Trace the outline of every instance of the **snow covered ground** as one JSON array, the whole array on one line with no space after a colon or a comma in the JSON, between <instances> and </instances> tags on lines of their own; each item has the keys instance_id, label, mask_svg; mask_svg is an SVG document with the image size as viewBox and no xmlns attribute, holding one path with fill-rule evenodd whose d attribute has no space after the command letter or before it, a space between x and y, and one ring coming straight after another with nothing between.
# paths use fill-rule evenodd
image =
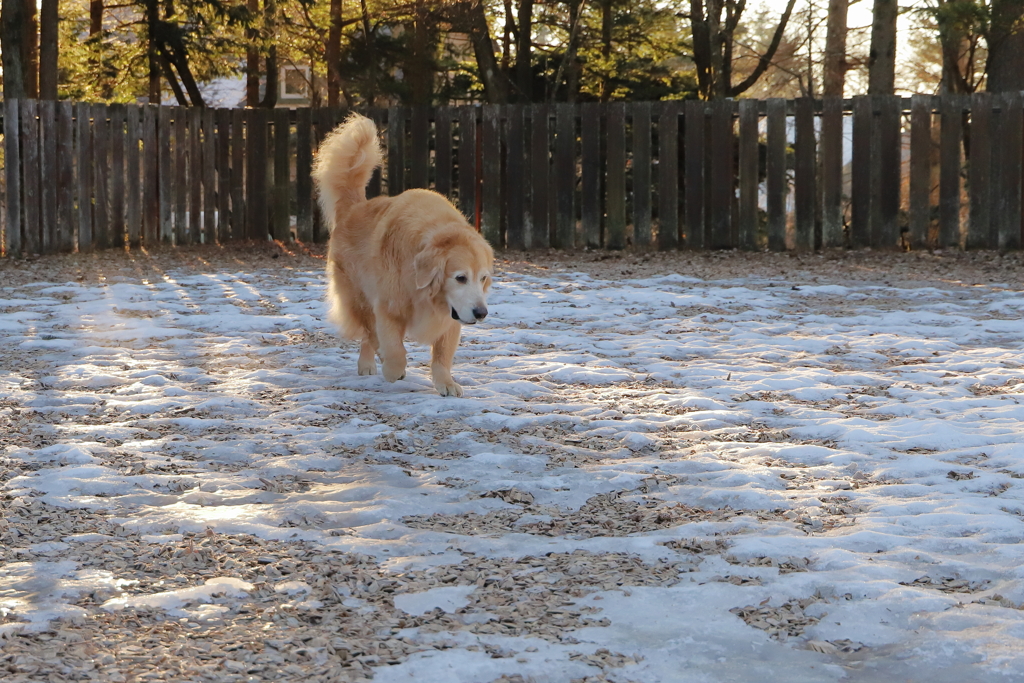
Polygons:
<instances>
[{"instance_id":1,"label":"snow covered ground","mask_svg":"<svg viewBox=\"0 0 1024 683\"><path fill-rule=\"evenodd\" d=\"M5 280L0 292L0 675L3 680L350 680L450 682L1024 681L1024 297L1017 282L886 284L888 276L850 281L837 264L829 274L694 278L685 273L609 280L567 269L513 269L498 275L486 323L466 329L454 369L465 398L439 398L428 381L428 349L411 345L409 376L394 384L356 374L357 345L339 344L323 319L324 279L314 260L282 260L269 267L154 268L93 279Z\"/></svg>"}]
</instances>

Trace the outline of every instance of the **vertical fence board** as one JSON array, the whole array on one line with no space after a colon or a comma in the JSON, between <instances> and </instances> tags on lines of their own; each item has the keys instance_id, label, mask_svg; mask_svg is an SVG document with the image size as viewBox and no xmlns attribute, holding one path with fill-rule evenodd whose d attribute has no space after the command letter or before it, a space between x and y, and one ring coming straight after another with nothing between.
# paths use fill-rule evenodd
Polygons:
<instances>
[{"instance_id":1,"label":"vertical fence board","mask_svg":"<svg viewBox=\"0 0 1024 683\"><path fill-rule=\"evenodd\" d=\"M55 101L49 100L41 100L38 105L40 142L40 172L41 176L40 199L41 208L40 217L41 222L40 253L52 253L57 251L57 186L55 181L57 177L57 127Z\"/></svg>"},{"instance_id":2,"label":"vertical fence board","mask_svg":"<svg viewBox=\"0 0 1024 683\"><path fill-rule=\"evenodd\" d=\"M822 248L829 248L844 246L842 195L843 165L843 103L840 97L829 97L823 99L823 109L821 121L820 155L821 159L822 233Z\"/></svg>"},{"instance_id":3,"label":"vertical fence board","mask_svg":"<svg viewBox=\"0 0 1024 683\"><path fill-rule=\"evenodd\" d=\"M602 243L602 212L601 179L602 175L601 134L602 126L600 105L592 102L581 105L581 125L580 129L581 145L581 217L583 244L589 248L599 248Z\"/></svg>"},{"instance_id":4,"label":"vertical fence board","mask_svg":"<svg viewBox=\"0 0 1024 683\"><path fill-rule=\"evenodd\" d=\"M388 195L396 196L406 189L405 180L405 125L406 109L402 107L391 107L388 111L387 150L387 159L388 175L387 179Z\"/></svg>"},{"instance_id":5,"label":"vertical fence board","mask_svg":"<svg viewBox=\"0 0 1024 683\"><path fill-rule=\"evenodd\" d=\"M232 180L232 172L230 159L231 149L231 110L221 108L216 110L214 117L216 128L215 138L216 142L216 169L217 211L216 228L213 237L218 243L222 244L230 238L230 216L232 212L231 202Z\"/></svg>"},{"instance_id":6,"label":"vertical fence board","mask_svg":"<svg viewBox=\"0 0 1024 683\"><path fill-rule=\"evenodd\" d=\"M958 96L950 95L943 98L941 103L940 154L939 246L943 248L960 246L961 236L960 210L961 206L961 185L960 181L962 137L962 118L963 100Z\"/></svg>"},{"instance_id":7,"label":"vertical fence board","mask_svg":"<svg viewBox=\"0 0 1024 683\"><path fill-rule=\"evenodd\" d=\"M463 106L458 109L458 118L459 122L458 133L459 138L457 170L458 176L458 204L460 209L469 222L479 228L477 213L478 174L477 165L477 135L476 108L471 106Z\"/></svg>"},{"instance_id":8,"label":"vertical fence board","mask_svg":"<svg viewBox=\"0 0 1024 683\"><path fill-rule=\"evenodd\" d=\"M632 104L633 142L632 168L634 243L637 247L645 249L650 247L652 235L651 197L652 191L651 173L652 165L651 155L652 135L652 124L651 105L648 101Z\"/></svg>"},{"instance_id":9,"label":"vertical fence board","mask_svg":"<svg viewBox=\"0 0 1024 683\"><path fill-rule=\"evenodd\" d=\"M382 194L382 169L379 165L372 173L366 189L366 194L367 198L374 198ZM378 132L378 138L380 137L380 133L384 128L385 116L386 110L380 109L374 109L369 112L369 116L374 122ZM313 144L318 144L315 140ZM314 215L316 215L315 208Z\"/></svg>"},{"instance_id":10,"label":"vertical fence board","mask_svg":"<svg viewBox=\"0 0 1024 683\"><path fill-rule=\"evenodd\" d=\"M452 198L453 160L452 131L452 109L448 107L440 107L435 110L435 149L434 158L435 174L434 189L439 193L450 199Z\"/></svg>"},{"instance_id":11,"label":"vertical fence board","mask_svg":"<svg viewBox=\"0 0 1024 683\"><path fill-rule=\"evenodd\" d=\"M877 240L873 239L873 246L885 249L896 249L899 245L900 237L899 214L901 187L901 152L902 148L901 131L902 106L900 96L883 96L879 100L880 115L877 122L879 128L878 139L879 145L875 153L878 160L873 166L873 173L877 173L877 181L879 205L878 212Z\"/></svg>"},{"instance_id":12,"label":"vertical fence board","mask_svg":"<svg viewBox=\"0 0 1024 683\"><path fill-rule=\"evenodd\" d=\"M506 107L506 165L505 176L506 214L506 243L509 249L521 250L526 247L526 238L524 222L524 187L526 180L524 171L525 155L524 112L523 107Z\"/></svg>"},{"instance_id":13,"label":"vertical fence board","mask_svg":"<svg viewBox=\"0 0 1024 683\"><path fill-rule=\"evenodd\" d=\"M562 249L571 249L575 248L576 214L575 198L576 190L576 142L575 109L571 104L563 103L555 105L556 128L554 171L553 183L555 211L555 223L552 235L552 246Z\"/></svg>"},{"instance_id":14,"label":"vertical fence board","mask_svg":"<svg viewBox=\"0 0 1024 683\"><path fill-rule=\"evenodd\" d=\"M758 137L758 102L754 100L740 100L739 105L739 140L738 169L739 185L738 228L739 240L737 246L743 249L752 250L757 247L758 215L758 166L759 160Z\"/></svg>"},{"instance_id":15,"label":"vertical fence board","mask_svg":"<svg viewBox=\"0 0 1024 683\"><path fill-rule=\"evenodd\" d=\"M273 238L282 242L287 242L291 241L290 220L290 134L289 109L278 108L273 111L274 146L273 151L273 204L271 208Z\"/></svg>"},{"instance_id":16,"label":"vertical fence board","mask_svg":"<svg viewBox=\"0 0 1024 683\"><path fill-rule=\"evenodd\" d=\"M107 107L101 104L93 104L92 108L93 124L93 156L91 162L94 166L93 240L97 249L105 249L115 243L112 233L110 203L110 184L112 172L110 165L110 140L111 130L108 115Z\"/></svg>"},{"instance_id":17,"label":"vertical fence board","mask_svg":"<svg viewBox=\"0 0 1024 683\"><path fill-rule=\"evenodd\" d=\"M814 249L816 190L815 186L816 166L813 99L809 98L798 98L795 104L795 123L796 129L794 186L795 212L795 248L805 250Z\"/></svg>"},{"instance_id":18,"label":"vertical fence board","mask_svg":"<svg viewBox=\"0 0 1024 683\"><path fill-rule=\"evenodd\" d=\"M605 247L612 249L623 249L626 245L626 156L625 103L616 102L608 105L606 112L607 135L606 142L606 216Z\"/></svg>"},{"instance_id":19,"label":"vertical fence board","mask_svg":"<svg viewBox=\"0 0 1024 683\"><path fill-rule=\"evenodd\" d=\"M661 104L658 121L658 175L657 179L658 189L658 247L663 250L677 248L679 241L679 151L678 140L680 104L676 101L668 101Z\"/></svg>"},{"instance_id":20,"label":"vertical fence board","mask_svg":"<svg viewBox=\"0 0 1024 683\"><path fill-rule=\"evenodd\" d=\"M851 205L850 246L856 248L866 247L871 243L872 225L872 203L871 199L872 187L871 158L873 118L871 97L867 96L861 96L853 98L853 115L851 177Z\"/></svg>"},{"instance_id":21,"label":"vertical fence board","mask_svg":"<svg viewBox=\"0 0 1024 683\"><path fill-rule=\"evenodd\" d=\"M80 251L88 251L94 249L93 232L93 171L95 162L93 158L92 109L90 105L83 103L77 103L75 107L77 129L78 157L77 171L78 185L78 247Z\"/></svg>"},{"instance_id":22,"label":"vertical fence board","mask_svg":"<svg viewBox=\"0 0 1024 683\"><path fill-rule=\"evenodd\" d=\"M73 106L70 101L59 101L56 105L57 127L57 147L56 151L57 171L56 181L57 185L57 201L58 205L56 247L61 252L71 252L74 248L75 209L74 202L74 137Z\"/></svg>"},{"instance_id":23,"label":"vertical fence board","mask_svg":"<svg viewBox=\"0 0 1024 683\"><path fill-rule=\"evenodd\" d=\"M230 237L234 240L246 239L249 235L248 220L248 210L246 200L246 192L249 180L246 167L245 143L247 117L244 110L236 109L231 112L231 196Z\"/></svg>"},{"instance_id":24,"label":"vertical fence board","mask_svg":"<svg viewBox=\"0 0 1024 683\"><path fill-rule=\"evenodd\" d=\"M991 239L990 229L992 224L990 207L991 153L992 95L986 92L974 92L971 97L970 132L970 147L968 164L969 216L967 227L966 247L970 249L993 248L997 247L997 240Z\"/></svg>"},{"instance_id":25,"label":"vertical fence board","mask_svg":"<svg viewBox=\"0 0 1024 683\"><path fill-rule=\"evenodd\" d=\"M129 247L138 247L140 243L142 219L142 205L140 169L140 143L142 135L141 112L139 105L130 103L126 108L125 167L125 208L126 234Z\"/></svg>"},{"instance_id":26,"label":"vertical fence board","mask_svg":"<svg viewBox=\"0 0 1024 683\"><path fill-rule=\"evenodd\" d=\"M143 196L142 221L142 242L148 248L154 248L159 241L160 223L160 188L163 183L161 160L167 152L158 145L158 105L142 105L142 136L143 146L139 156L142 176L145 180L141 183Z\"/></svg>"},{"instance_id":27,"label":"vertical fence board","mask_svg":"<svg viewBox=\"0 0 1024 683\"><path fill-rule=\"evenodd\" d=\"M1022 150L1022 127L1024 123L1021 94L1017 92L1007 92L1000 95L1002 130L1006 132L998 138L1000 186L998 210L997 245L1000 250L1013 249L1020 249L1022 244Z\"/></svg>"},{"instance_id":28,"label":"vertical fence board","mask_svg":"<svg viewBox=\"0 0 1024 683\"><path fill-rule=\"evenodd\" d=\"M307 108L298 108L296 112L296 151L295 155L296 171L296 237L300 242L307 243L313 241L313 194L311 174L312 166L312 123L311 110Z\"/></svg>"},{"instance_id":29,"label":"vertical fence board","mask_svg":"<svg viewBox=\"0 0 1024 683\"><path fill-rule=\"evenodd\" d=\"M263 108L255 108L247 112L247 162L246 166L247 184L246 200L248 221L247 230L247 238L259 241L266 241L269 236L269 226L267 206L268 152L268 127L269 111Z\"/></svg>"},{"instance_id":30,"label":"vertical fence board","mask_svg":"<svg viewBox=\"0 0 1024 683\"><path fill-rule=\"evenodd\" d=\"M500 248L503 244L501 223L502 209L501 181L502 173L501 146L501 108L496 105L484 105L482 109L481 184L477 187L481 193L481 233L492 246ZM467 208L463 207L463 213Z\"/></svg>"},{"instance_id":31,"label":"vertical fence board","mask_svg":"<svg viewBox=\"0 0 1024 683\"><path fill-rule=\"evenodd\" d=\"M685 191L684 195L686 224L686 246L691 249L703 249L707 243L706 238L704 203L705 192L704 171L704 146L706 126L705 117L705 102L697 100L691 100L685 102L684 125L684 155L685 173L684 177Z\"/></svg>"},{"instance_id":32,"label":"vertical fence board","mask_svg":"<svg viewBox=\"0 0 1024 683\"><path fill-rule=\"evenodd\" d=\"M22 181L24 222L22 230L23 248L27 254L39 254L41 250L41 202L40 149L38 111L38 100L20 100L20 111L23 176Z\"/></svg>"},{"instance_id":33,"label":"vertical fence board","mask_svg":"<svg viewBox=\"0 0 1024 683\"><path fill-rule=\"evenodd\" d=\"M203 108L193 107L188 107L185 111L188 129L187 166L187 181L189 189L188 226L188 238L190 243L198 244L202 242L203 176L203 149L201 139L201 128Z\"/></svg>"},{"instance_id":34,"label":"vertical fence board","mask_svg":"<svg viewBox=\"0 0 1024 683\"><path fill-rule=\"evenodd\" d=\"M216 243L217 193L216 160L217 156L216 135L214 118L215 114L214 109L210 108L201 109L202 145L203 218L202 227L202 238L204 243Z\"/></svg>"},{"instance_id":35,"label":"vertical fence board","mask_svg":"<svg viewBox=\"0 0 1024 683\"><path fill-rule=\"evenodd\" d=\"M191 237L188 226L188 214L190 193L187 180L188 158L190 154L188 116L187 109L183 107L173 107L174 154L175 174L174 189L174 211L175 215L174 230L175 245L182 245L191 243Z\"/></svg>"},{"instance_id":36,"label":"vertical fence board","mask_svg":"<svg viewBox=\"0 0 1024 683\"><path fill-rule=\"evenodd\" d=\"M4 253L8 256L17 256L22 254L21 174L22 160L20 149L20 101L16 99L9 99L3 104L4 112L3 128L4 132L5 176L6 191L4 243Z\"/></svg>"},{"instance_id":37,"label":"vertical fence board","mask_svg":"<svg viewBox=\"0 0 1024 683\"><path fill-rule=\"evenodd\" d=\"M159 141L157 147L159 155L159 191L157 199L159 214L159 241L169 243L173 242L174 176L174 153L172 147L172 107L157 106L158 120L157 129Z\"/></svg>"},{"instance_id":38,"label":"vertical fence board","mask_svg":"<svg viewBox=\"0 0 1024 683\"><path fill-rule=\"evenodd\" d=\"M416 106L411 109L411 141L409 153L410 158L409 183L408 188L428 188L430 184L430 108L426 106Z\"/></svg>"},{"instance_id":39,"label":"vertical fence board","mask_svg":"<svg viewBox=\"0 0 1024 683\"><path fill-rule=\"evenodd\" d=\"M109 115L110 145L109 206L109 234L110 246L119 248L124 246L126 242L125 219L125 121L126 115L125 104L112 104L107 109Z\"/></svg>"},{"instance_id":40,"label":"vertical fence board","mask_svg":"<svg viewBox=\"0 0 1024 683\"><path fill-rule=\"evenodd\" d=\"M787 186L786 151L786 104L784 99L773 98L766 101L767 121L766 154L767 226L768 248L772 251L784 251L786 247L786 212L785 207Z\"/></svg>"},{"instance_id":41,"label":"vertical fence board","mask_svg":"<svg viewBox=\"0 0 1024 683\"><path fill-rule=\"evenodd\" d=\"M734 100L717 100L711 103L711 120L710 155L710 197L711 203L709 214L710 238L709 245L712 249L735 247L732 232L732 201L734 196L733 183L734 146L733 123Z\"/></svg>"},{"instance_id":42,"label":"vertical fence board","mask_svg":"<svg viewBox=\"0 0 1024 683\"><path fill-rule=\"evenodd\" d=\"M911 105L910 162L909 191L909 240L912 248L921 248L927 246L929 226L931 221L931 166L932 120L930 97L922 95L913 95Z\"/></svg>"},{"instance_id":43,"label":"vertical fence board","mask_svg":"<svg viewBox=\"0 0 1024 683\"><path fill-rule=\"evenodd\" d=\"M550 247L549 202L550 162L549 110L547 104L532 105L531 151L530 158L531 167L528 184L532 186L530 220L525 226L527 248L546 248Z\"/></svg>"}]
</instances>

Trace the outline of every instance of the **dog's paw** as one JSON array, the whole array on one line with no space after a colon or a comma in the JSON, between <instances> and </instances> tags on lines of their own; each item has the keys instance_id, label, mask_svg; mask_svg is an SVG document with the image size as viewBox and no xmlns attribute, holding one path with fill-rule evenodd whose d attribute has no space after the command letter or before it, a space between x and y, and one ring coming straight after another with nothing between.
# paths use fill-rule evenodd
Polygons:
<instances>
[{"instance_id":1,"label":"dog's paw","mask_svg":"<svg viewBox=\"0 0 1024 683\"><path fill-rule=\"evenodd\" d=\"M385 380L389 382L393 382L404 379L406 375L406 368L404 363L400 365L398 364L390 365L385 362L382 368L382 373Z\"/></svg>"},{"instance_id":2,"label":"dog's paw","mask_svg":"<svg viewBox=\"0 0 1024 683\"><path fill-rule=\"evenodd\" d=\"M445 382L441 381L435 381L434 384L435 388L442 397L450 396L459 397L463 397L463 390L461 386L453 380L449 380Z\"/></svg>"},{"instance_id":3,"label":"dog's paw","mask_svg":"<svg viewBox=\"0 0 1024 683\"><path fill-rule=\"evenodd\" d=\"M375 375L378 373L376 360L371 360L365 363L362 359L358 363L358 373L360 376L369 375Z\"/></svg>"}]
</instances>

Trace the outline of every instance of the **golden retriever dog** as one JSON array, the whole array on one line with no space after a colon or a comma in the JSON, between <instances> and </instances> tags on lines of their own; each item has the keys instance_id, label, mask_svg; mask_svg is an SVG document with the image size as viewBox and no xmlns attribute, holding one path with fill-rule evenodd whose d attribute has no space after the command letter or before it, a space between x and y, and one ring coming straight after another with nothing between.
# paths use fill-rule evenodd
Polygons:
<instances>
[{"instance_id":1,"label":"golden retriever dog","mask_svg":"<svg viewBox=\"0 0 1024 683\"><path fill-rule=\"evenodd\" d=\"M463 324L474 324L488 316L486 301L491 282L493 255L491 247L446 198L430 190L412 189L393 197L365 198L365 188L374 170L382 163L376 125L369 119L354 113L325 139L319 148L313 172L322 211L330 230L327 259L329 318L345 338L362 341L357 367L360 375L377 374L376 354L381 357L383 378L391 383L406 376L406 338L432 346L431 375L434 386L441 396L463 396L462 387L452 378L451 367Z\"/></svg>"}]
</instances>

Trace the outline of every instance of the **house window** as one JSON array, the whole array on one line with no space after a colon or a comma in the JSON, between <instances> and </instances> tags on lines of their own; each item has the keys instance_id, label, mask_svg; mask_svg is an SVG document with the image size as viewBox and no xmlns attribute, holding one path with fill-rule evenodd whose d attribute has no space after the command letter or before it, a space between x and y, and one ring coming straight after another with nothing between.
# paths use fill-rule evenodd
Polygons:
<instances>
[{"instance_id":1,"label":"house window","mask_svg":"<svg viewBox=\"0 0 1024 683\"><path fill-rule=\"evenodd\" d=\"M309 99L310 66L285 66L281 68L280 81L280 99L283 101L305 101Z\"/></svg>"}]
</instances>

